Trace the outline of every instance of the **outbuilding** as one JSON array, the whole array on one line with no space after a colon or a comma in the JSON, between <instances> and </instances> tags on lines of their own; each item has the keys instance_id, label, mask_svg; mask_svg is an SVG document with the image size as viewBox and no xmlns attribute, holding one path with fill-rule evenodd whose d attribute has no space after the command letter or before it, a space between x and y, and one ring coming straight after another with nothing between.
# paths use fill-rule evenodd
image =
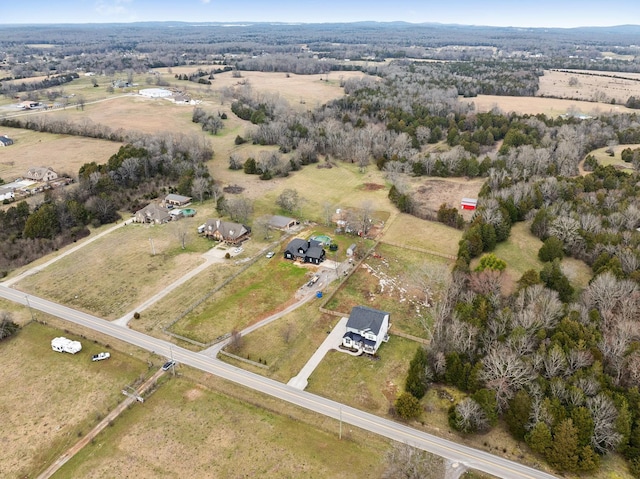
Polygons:
<instances>
[{"instance_id":1,"label":"outbuilding","mask_svg":"<svg viewBox=\"0 0 640 479\"><path fill-rule=\"evenodd\" d=\"M476 210L478 200L473 198L462 198L461 203L461 208L465 210Z\"/></svg>"}]
</instances>

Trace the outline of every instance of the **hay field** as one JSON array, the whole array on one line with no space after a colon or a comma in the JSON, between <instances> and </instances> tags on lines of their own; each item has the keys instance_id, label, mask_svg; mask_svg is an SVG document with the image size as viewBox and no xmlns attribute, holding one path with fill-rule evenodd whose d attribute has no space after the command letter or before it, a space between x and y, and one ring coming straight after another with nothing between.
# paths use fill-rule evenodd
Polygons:
<instances>
[{"instance_id":1,"label":"hay field","mask_svg":"<svg viewBox=\"0 0 640 479\"><path fill-rule=\"evenodd\" d=\"M617 104L624 105L630 96L640 97L640 74L636 73L610 72L575 70L562 72L545 70L544 74L539 81L538 96L551 96L561 98L568 98L609 103L614 99ZM615 110L621 112L625 110Z\"/></svg>"},{"instance_id":2,"label":"hay field","mask_svg":"<svg viewBox=\"0 0 640 479\"><path fill-rule=\"evenodd\" d=\"M0 134L5 134L15 140L14 145L0 149L0 177L6 181L10 181L25 174L30 167L49 166L59 173L66 173L76 178L81 165L91 161L102 163L106 162L110 156L117 152L121 144L102 140L55 134L41 133L28 130L8 128L1 128Z\"/></svg>"},{"instance_id":3,"label":"hay field","mask_svg":"<svg viewBox=\"0 0 640 479\"><path fill-rule=\"evenodd\" d=\"M382 237L381 242L393 244L403 247L432 251L445 255L456 256L458 248L458 243L462 237L462 231L437 222L424 220L407 214L398 214L396 218L390 225Z\"/></svg>"},{"instance_id":4,"label":"hay field","mask_svg":"<svg viewBox=\"0 0 640 479\"><path fill-rule=\"evenodd\" d=\"M226 87L236 86L243 82L248 82L253 91L277 95L287 100L293 108L297 104L305 110L314 108L343 95L343 91L340 85L341 79L358 78L366 75L358 71L330 72L326 82L327 74L302 75L288 74L281 72L240 71L241 78L234 78L231 72L216 74L211 86L204 86L191 82L175 80L174 75L179 74L191 74L196 72L198 68L209 71L220 67L220 64L212 66L189 66L173 67L169 70L173 73L168 73L169 68L160 68L155 70L162 74L163 79L174 84L179 87L184 87L202 92L216 91Z\"/></svg>"},{"instance_id":5,"label":"hay field","mask_svg":"<svg viewBox=\"0 0 640 479\"><path fill-rule=\"evenodd\" d=\"M542 114L552 117L568 114L583 114L596 116L596 115L612 113L629 113L634 111L620 105L612 105L609 103L603 103L555 98L529 97L502 96L490 95L478 95L477 97L459 100L475 104L475 111L480 112L488 112L495 108L506 114L513 112L520 114L529 114L533 115ZM547 96L551 96L551 93L546 93Z\"/></svg>"},{"instance_id":6,"label":"hay field","mask_svg":"<svg viewBox=\"0 0 640 479\"><path fill-rule=\"evenodd\" d=\"M240 478L256 477L281 478L359 478L378 477L382 474L384 453L389 447L389 441L350 427L344 428L342 441L338 437L338 423L253 393L247 402L220 392L221 384L214 391L201 384L178 378L166 382L141 406L134 406L61 469L58 476L91 478L118 477L152 478L167 477Z\"/></svg>"},{"instance_id":7,"label":"hay field","mask_svg":"<svg viewBox=\"0 0 640 479\"><path fill-rule=\"evenodd\" d=\"M3 478L35 477L35 472L41 470L98 422L98 416L102 417L122 399L121 389L147 372L147 365L131 356L111 350L112 356L108 361L93 363L90 359L91 355L104 350L104 346L77 337L56 329L36 323L30 323L11 339L0 343L0 356L3 366L0 371L0 415L3 419L0 434L3 445L3 453L0 457L0 469ZM53 352L50 346L51 339L63 335L75 339L80 339L84 349L75 355Z\"/></svg>"},{"instance_id":8,"label":"hay field","mask_svg":"<svg viewBox=\"0 0 640 479\"><path fill-rule=\"evenodd\" d=\"M196 217L157 226L133 224L122 227L86 246L72 255L63 258L42 271L27 277L17 284L20 289L87 312L109 319L114 319L131 310L204 261L201 254L208 246L207 240L196 238L193 232L203 219ZM189 231L188 248L182 251L176 231L180 227Z\"/></svg>"}]
</instances>

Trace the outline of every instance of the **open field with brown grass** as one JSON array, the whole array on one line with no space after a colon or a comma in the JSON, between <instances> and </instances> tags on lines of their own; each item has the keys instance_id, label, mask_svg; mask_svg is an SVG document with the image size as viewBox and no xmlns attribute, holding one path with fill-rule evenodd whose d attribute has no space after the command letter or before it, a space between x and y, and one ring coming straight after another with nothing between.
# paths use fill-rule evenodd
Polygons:
<instances>
[{"instance_id":1,"label":"open field with brown grass","mask_svg":"<svg viewBox=\"0 0 640 479\"><path fill-rule=\"evenodd\" d=\"M112 356L109 360L95 363L90 360L92 354L105 350L103 346L53 328L36 323L30 323L12 338L0 343L0 356L3 366L0 371L0 415L4 419L0 436L3 441L3 453L0 459L0 470L4 478L35 477L35 472L41 470L71 445L122 399L121 389L147 373L147 364L134 357L111 350ZM50 340L61 335L74 339L81 339L83 350L75 355L51 351Z\"/></svg>"},{"instance_id":2,"label":"open field with brown grass","mask_svg":"<svg viewBox=\"0 0 640 479\"><path fill-rule=\"evenodd\" d=\"M496 108L506 114L513 112L520 114L528 114L532 115L543 114L550 117L555 117L568 114L582 114L595 116L600 114L619 113L630 113L634 111L620 105L612 105L608 103L600 103L592 101L586 101L579 99L571 99L532 97L499 96L493 95L478 95L477 97L459 100L474 103L476 112L487 112ZM545 96L552 96L550 90Z\"/></svg>"},{"instance_id":3,"label":"open field with brown grass","mask_svg":"<svg viewBox=\"0 0 640 479\"><path fill-rule=\"evenodd\" d=\"M386 243L393 244L408 248L415 248L427 251L431 251L448 256L456 256L458 249L458 243L462 237L462 231L434 221L428 221L406 214L398 214L391 223L381 239L381 243Z\"/></svg>"},{"instance_id":4,"label":"open field with brown grass","mask_svg":"<svg viewBox=\"0 0 640 479\"><path fill-rule=\"evenodd\" d=\"M209 246L208 240L196 236L195 229L203 217L195 217L157 226L135 224L124 226L86 246L73 254L61 259L44 270L28 277L18 283L18 289L47 298L68 306L89 312L108 319L115 319L144 301L204 261L201 255ZM187 241L188 248L182 251L176 231L184 227L192 238Z\"/></svg>"},{"instance_id":5,"label":"open field with brown grass","mask_svg":"<svg viewBox=\"0 0 640 479\"><path fill-rule=\"evenodd\" d=\"M115 142L72 136L51 134L11 128L0 128L0 134L5 134L15 141L13 146L5 148L0 148L0 176L7 182L24 175L30 167L47 166L53 168L56 172L69 174L73 177L77 177L79 167L88 162L95 161L100 164L106 162L110 156L117 152L121 144Z\"/></svg>"},{"instance_id":6,"label":"open field with brown grass","mask_svg":"<svg viewBox=\"0 0 640 479\"><path fill-rule=\"evenodd\" d=\"M413 191L412 200L412 205L418 216L430 218L431 217L435 218L441 205L446 204L450 207L454 207L458 208L460 213L466 221L470 220L474 212L460 209L460 202L463 197L472 198L477 198L485 179L481 178L468 179L464 178L443 178L419 177L410 179L410 184Z\"/></svg>"},{"instance_id":7,"label":"open field with brown grass","mask_svg":"<svg viewBox=\"0 0 640 479\"><path fill-rule=\"evenodd\" d=\"M539 80L538 96L551 96L561 98L569 98L578 100L597 101L610 104L613 99L618 105L624 105L630 96L640 97L640 74L636 73L589 71L580 70L564 71L553 71L545 70L544 74ZM626 110L621 108L618 112L622 112Z\"/></svg>"},{"instance_id":8,"label":"open field with brown grass","mask_svg":"<svg viewBox=\"0 0 640 479\"><path fill-rule=\"evenodd\" d=\"M343 95L343 91L340 85L340 81L350 78L359 78L365 75L358 71L329 72L328 79L326 74L303 75L290 74L275 72L240 71L241 78L234 78L231 72L216 74L211 86L205 86L186 81L178 81L173 77L177 74L191 74L200 69L209 71L220 67L220 65L212 66L188 66L172 67L170 74L167 68L155 69L161 74L163 79L181 88L186 88L190 92L198 92L202 95L209 92L214 92L226 87L232 87L247 83L253 91L280 96L289 102L292 107L300 105L299 109L312 109Z\"/></svg>"},{"instance_id":9,"label":"open field with brown grass","mask_svg":"<svg viewBox=\"0 0 640 479\"><path fill-rule=\"evenodd\" d=\"M388 441L353 428L345 429L342 440L338 438L338 423L252 392L240 391L248 399L229 396L216 381L205 381L215 389L179 377L166 382L141 406L134 406L67 464L55 477L80 477L87 478L120 477L152 478L165 477L202 477L235 478L252 477L285 478L299 477L312 478L358 478L379 477L383 469L383 453L390 447Z\"/></svg>"},{"instance_id":10,"label":"open field with brown grass","mask_svg":"<svg viewBox=\"0 0 640 479\"><path fill-rule=\"evenodd\" d=\"M420 289L423 282L428 284L431 299L437 297L443 286L442 279L448 277L452 261L421 252L380 243L375 250L376 256L369 256L363 262L340 287L327 303L324 308L348 315L355 305L364 305L391 313L392 332L398 331L427 339L428 335L419 319L419 314L426 315L428 309L423 305L425 292Z\"/></svg>"}]
</instances>

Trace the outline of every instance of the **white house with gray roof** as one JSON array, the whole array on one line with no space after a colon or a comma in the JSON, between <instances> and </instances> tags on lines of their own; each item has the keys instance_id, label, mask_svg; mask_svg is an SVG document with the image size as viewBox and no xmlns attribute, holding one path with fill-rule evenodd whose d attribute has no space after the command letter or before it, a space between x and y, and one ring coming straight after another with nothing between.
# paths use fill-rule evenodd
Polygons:
<instances>
[{"instance_id":1,"label":"white house with gray roof","mask_svg":"<svg viewBox=\"0 0 640 479\"><path fill-rule=\"evenodd\" d=\"M388 333L390 326L390 313L374 309L364 306L355 306L352 310L346 325L346 332L342 339L342 346L354 350L358 350L368 354L375 354L382 343L387 342L389 338Z\"/></svg>"}]
</instances>

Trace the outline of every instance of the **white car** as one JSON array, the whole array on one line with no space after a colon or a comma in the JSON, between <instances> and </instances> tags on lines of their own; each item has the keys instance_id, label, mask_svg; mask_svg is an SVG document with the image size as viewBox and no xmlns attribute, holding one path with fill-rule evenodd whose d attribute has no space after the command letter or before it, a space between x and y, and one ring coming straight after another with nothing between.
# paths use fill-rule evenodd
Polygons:
<instances>
[{"instance_id":1,"label":"white car","mask_svg":"<svg viewBox=\"0 0 640 479\"><path fill-rule=\"evenodd\" d=\"M276 254L272 251L269 251L266 255L266 258L271 258Z\"/></svg>"},{"instance_id":2,"label":"white car","mask_svg":"<svg viewBox=\"0 0 640 479\"><path fill-rule=\"evenodd\" d=\"M242 252L243 250L243 248L242 247L238 247L233 250L235 254L238 254Z\"/></svg>"},{"instance_id":3,"label":"white car","mask_svg":"<svg viewBox=\"0 0 640 479\"><path fill-rule=\"evenodd\" d=\"M99 361L104 360L110 358L110 353L108 352L101 352L97 354L92 356L92 361Z\"/></svg>"}]
</instances>

